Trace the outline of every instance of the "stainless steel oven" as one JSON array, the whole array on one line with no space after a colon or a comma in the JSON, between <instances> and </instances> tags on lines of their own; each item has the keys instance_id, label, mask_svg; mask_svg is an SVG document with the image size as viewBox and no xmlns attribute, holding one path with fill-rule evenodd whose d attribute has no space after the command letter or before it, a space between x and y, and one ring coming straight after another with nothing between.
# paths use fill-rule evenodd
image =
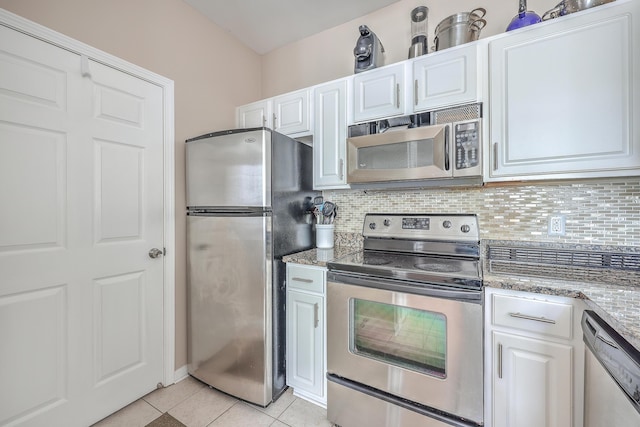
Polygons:
<instances>
[{"instance_id":1,"label":"stainless steel oven","mask_svg":"<svg viewBox=\"0 0 640 427\"><path fill-rule=\"evenodd\" d=\"M483 304L477 220L474 215L398 215L368 214L365 219L363 251L329 263L327 313L328 419L343 427L483 426Z\"/></svg>"}]
</instances>

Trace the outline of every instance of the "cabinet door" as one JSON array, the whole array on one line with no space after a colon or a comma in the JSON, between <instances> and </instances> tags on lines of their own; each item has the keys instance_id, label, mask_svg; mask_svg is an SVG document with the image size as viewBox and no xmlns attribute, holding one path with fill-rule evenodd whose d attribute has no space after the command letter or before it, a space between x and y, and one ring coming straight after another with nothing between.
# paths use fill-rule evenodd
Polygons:
<instances>
[{"instance_id":1,"label":"cabinet door","mask_svg":"<svg viewBox=\"0 0 640 427\"><path fill-rule=\"evenodd\" d=\"M572 415L573 411L572 380L572 346L497 332L493 332L494 371L493 380L493 427L569 427L573 425Z\"/></svg>"},{"instance_id":2,"label":"cabinet door","mask_svg":"<svg viewBox=\"0 0 640 427\"><path fill-rule=\"evenodd\" d=\"M640 38L640 1L618 1L607 5L544 23L505 37L498 38L489 44L490 64L490 126L491 160L487 180L572 178L635 175L640 171L640 123L637 118L640 109L640 56L637 43Z\"/></svg>"},{"instance_id":3,"label":"cabinet door","mask_svg":"<svg viewBox=\"0 0 640 427\"><path fill-rule=\"evenodd\" d=\"M478 81L481 71L478 67L478 59L479 45L475 43L470 45L453 49L449 49L424 56L413 62L414 96L414 111L424 111L454 105L474 102L478 101Z\"/></svg>"},{"instance_id":4,"label":"cabinet door","mask_svg":"<svg viewBox=\"0 0 640 427\"><path fill-rule=\"evenodd\" d=\"M275 130L286 135L291 135L295 134L300 136L311 134L310 90L302 90L273 98L273 117Z\"/></svg>"},{"instance_id":5,"label":"cabinet door","mask_svg":"<svg viewBox=\"0 0 640 427\"><path fill-rule=\"evenodd\" d=\"M320 397L324 396L324 353L323 338L324 310L323 305L325 300L320 296L294 291L288 291L287 296L287 382L292 387Z\"/></svg>"},{"instance_id":6,"label":"cabinet door","mask_svg":"<svg viewBox=\"0 0 640 427\"><path fill-rule=\"evenodd\" d=\"M368 71L354 76L354 122L364 122L380 118L403 114L404 112L404 86L405 82L404 75L404 62L395 66L387 67L377 70Z\"/></svg>"},{"instance_id":7,"label":"cabinet door","mask_svg":"<svg viewBox=\"0 0 640 427\"><path fill-rule=\"evenodd\" d=\"M272 105L270 100L261 100L253 103L238 107L236 111L237 115L237 128L245 128L268 127L272 128L273 124L268 120L272 115Z\"/></svg>"},{"instance_id":8,"label":"cabinet door","mask_svg":"<svg viewBox=\"0 0 640 427\"><path fill-rule=\"evenodd\" d=\"M346 154L347 118L346 114L347 98L347 80L338 81L316 87L314 94L314 109L315 113L314 124L313 165L313 180L315 189L348 188L346 184Z\"/></svg>"}]
</instances>

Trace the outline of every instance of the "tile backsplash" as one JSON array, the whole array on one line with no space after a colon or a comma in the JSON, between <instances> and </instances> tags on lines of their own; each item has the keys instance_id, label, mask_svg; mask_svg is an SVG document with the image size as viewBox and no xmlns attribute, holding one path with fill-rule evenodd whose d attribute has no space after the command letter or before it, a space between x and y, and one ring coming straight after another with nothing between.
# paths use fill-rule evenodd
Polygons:
<instances>
[{"instance_id":1,"label":"tile backsplash","mask_svg":"<svg viewBox=\"0 0 640 427\"><path fill-rule=\"evenodd\" d=\"M361 233L364 216L368 212L413 213L477 213L482 239L518 240L605 245L640 246L640 179L626 179L605 181L579 181L568 183L540 183L533 185L513 184L468 188L440 188L416 190L329 190L324 192L325 199L335 202L339 207L336 219L336 233ZM548 222L551 215L563 215L566 220L566 233L562 236L548 235Z\"/></svg>"}]
</instances>

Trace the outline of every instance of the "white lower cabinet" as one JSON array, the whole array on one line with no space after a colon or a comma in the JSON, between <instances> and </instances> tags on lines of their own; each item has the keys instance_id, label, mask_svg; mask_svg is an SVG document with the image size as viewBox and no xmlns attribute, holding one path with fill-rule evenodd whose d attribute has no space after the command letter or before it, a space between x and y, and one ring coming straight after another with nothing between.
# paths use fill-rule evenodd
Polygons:
<instances>
[{"instance_id":1,"label":"white lower cabinet","mask_svg":"<svg viewBox=\"0 0 640 427\"><path fill-rule=\"evenodd\" d=\"M581 315L584 308L582 301L570 298L487 288L486 294L485 375L486 380L485 425L489 427L583 427L584 348L580 324Z\"/></svg>"},{"instance_id":2,"label":"white lower cabinet","mask_svg":"<svg viewBox=\"0 0 640 427\"><path fill-rule=\"evenodd\" d=\"M494 378L493 403L493 427L533 427L572 426L572 389L571 384L572 346L500 332L492 332L494 355L497 364Z\"/></svg>"},{"instance_id":3,"label":"white lower cabinet","mask_svg":"<svg viewBox=\"0 0 640 427\"><path fill-rule=\"evenodd\" d=\"M294 395L298 396L322 406L326 408L326 386L325 315L325 296L326 268L294 264L287 264L287 301L286 305L287 319L287 337L286 341L287 351L287 385L293 388Z\"/></svg>"}]
</instances>

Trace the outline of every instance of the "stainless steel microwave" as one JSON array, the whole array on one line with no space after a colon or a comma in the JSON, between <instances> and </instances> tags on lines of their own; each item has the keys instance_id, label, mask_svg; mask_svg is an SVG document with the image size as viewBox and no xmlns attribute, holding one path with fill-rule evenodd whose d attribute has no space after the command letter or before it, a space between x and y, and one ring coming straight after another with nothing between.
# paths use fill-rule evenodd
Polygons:
<instances>
[{"instance_id":1,"label":"stainless steel microwave","mask_svg":"<svg viewBox=\"0 0 640 427\"><path fill-rule=\"evenodd\" d=\"M423 114L358 125L350 129L350 136L347 140L347 180L349 184L386 183L422 183L429 186L429 180L436 180L443 185L454 184L461 179L468 183L481 183L482 171L482 153L481 104L474 104L433 112L428 116Z\"/></svg>"}]
</instances>

